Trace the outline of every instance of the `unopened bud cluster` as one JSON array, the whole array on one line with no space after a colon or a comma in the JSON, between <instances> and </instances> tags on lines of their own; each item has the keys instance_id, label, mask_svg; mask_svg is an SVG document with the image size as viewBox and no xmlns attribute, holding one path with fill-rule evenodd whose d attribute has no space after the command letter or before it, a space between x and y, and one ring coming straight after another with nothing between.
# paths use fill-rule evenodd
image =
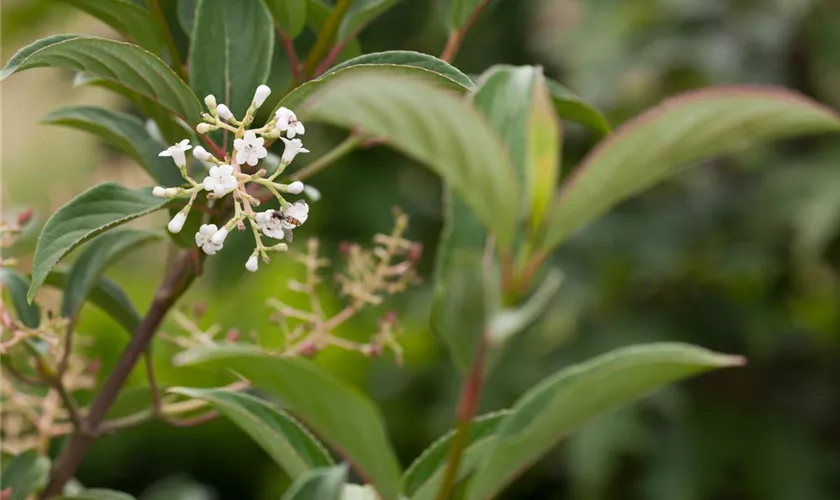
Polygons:
<instances>
[{"instance_id":1,"label":"unopened bud cluster","mask_svg":"<svg viewBox=\"0 0 840 500\"><path fill-rule=\"evenodd\" d=\"M260 257L265 263L269 261L268 252L289 250L286 243L264 244L262 237L292 242L294 229L307 221L309 206L303 199L291 203L284 198L284 194L318 193L299 181L284 184L275 181L300 153L309 153L298 136L305 135L305 128L293 111L281 106L261 128L250 128L257 110L271 93L269 87L261 84L255 92L252 102L242 119L238 120L225 104L217 102L213 95L208 95L204 101L209 112L201 114L203 121L195 128L201 135L223 130L234 134L233 150L221 159L201 146L192 147L188 138L162 151L159 156L171 157L187 184L177 187L154 187L153 195L160 198L188 198L186 206L172 218L168 225L169 232L177 233L182 230L197 197L202 191L209 200L219 200L231 194L234 205L234 216L220 227L213 223L203 224L195 235L195 244L210 256L222 249L226 238L234 228L244 231L249 224L255 239L255 249L245 264L246 270L257 271ZM272 141L278 138L284 142L285 148L276 170L268 177L265 169L256 169L259 163L268 156L266 141ZM280 202L280 209L258 212L253 209L260 205L260 200L247 191L250 183L258 184ZM186 154L190 149L195 160L209 167L206 175L200 183L188 174ZM249 173L242 172L246 165L250 168Z\"/></svg>"}]
</instances>

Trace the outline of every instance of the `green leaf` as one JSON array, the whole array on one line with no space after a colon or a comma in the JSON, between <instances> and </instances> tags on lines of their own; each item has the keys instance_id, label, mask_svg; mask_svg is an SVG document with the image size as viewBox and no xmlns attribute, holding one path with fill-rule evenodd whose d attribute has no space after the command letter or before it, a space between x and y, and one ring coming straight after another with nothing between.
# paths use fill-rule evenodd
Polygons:
<instances>
[{"instance_id":1,"label":"green leaf","mask_svg":"<svg viewBox=\"0 0 840 500\"><path fill-rule=\"evenodd\" d=\"M560 118L583 125L596 132L601 135L605 135L609 133L611 128L608 122L601 112L589 104L583 101L573 92L558 82L546 77L546 82L557 113Z\"/></svg>"},{"instance_id":2,"label":"green leaf","mask_svg":"<svg viewBox=\"0 0 840 500\"><path fill-rule=\"evenodd\" d=\"M473 101L504 140L518 175L523 201L522 209L529 214L532 222L532 229L538 227L548 207L556 185L558 174L558 155L560 148L560 133L557 120L549 100L541 67L496 65L485 72L480 79Z\"/></svg>"},{"instance_id":3,"label":"green leaf","mask_svg":"<svg viewBox=\"0 0 840 500\"><path fill-rule=\"evenodd\" d=\"M566 182L551 207L547 232L543 244L545 250L550 251L616 204L628 197L640 192L678 171L677 167L740 149L758 142L817 132L840 131L840 119L834 111L798 94L786 90L756 87L724 87L694 92L670 99L623 125L591 151Z\"/></svg>"},{"instance_id":4,"label":"green leaf","mask_svg":"<svg viewBox=\"0 0 840 500\"><path fill-rule=\"evenodd\" d=\"M403 492L412 500L433 499L440 487L446 467L454 431L450 431L430 446L412 463L403 476ZM458 475L460 479L471 473L479 457L478 450L486 450L492 440L499 425L509 412L501 411L477 417L472 423L464 450L464 455Z\"/></svg>"},{"instance_id":5,"label":"green leaf","mask_svg":"<svg viewBox=\"0 0 840 500\"><path fill-rule=\"evenodd\" d=\"M30 303L38 290L53 267L74 248L97 235L116 226L163 208L168 201L153 197L149 188L131 190L114 183L102 183L87 190L57 210L47 222L38 240L34 258L30 287L26 297Z\"/></svg>"},{"instance_id":6,"label":"green leaf","mask_svg":"<svg viewBox=\"0 0 840 500\"><path fill-rule=\"evenodd\" d=\"M347 467L344 465L338 465L333 467L316 469L308 471L296 479L282 497L282 500L340 500L343 485L347 475Z\"/></svg>"},{"instance_id":7,"label":"green leaf","mask_svg":"<svg viewBox=\"0 0 840 500\"><path fill-rule=\"evenodd\" d=\"M201 108L198 100L186 84L157 56L133 44L77 35L58 35L37 41L17 52L0 72L0 81L17 72L38 67L51 67L64 68L87 73L117 83L159 103L192 125L196 125L200 120Z\"/></svg>"},{"instance_id":8,"label":"green leaf","mask_svg":"<svg viewBox=\"0 0 840 500\"><path fill-rule=\"evenodd\" d=\"M273 17L274 21L283 35L290 39L295 39L303 30L306 24L307 10L307 0L266 0L266 4Z\"/></svg>"},{"instance_id":9,"label":"green leaf","mask_svg":"<svg viewBox=\"0 0 840 500\"><path fill-rule=\"evenodd\" d=\"M320 32L324 24L331 14L332 8L319 0L307 0L307 26L316 34ZM362 53L361 46L357 37L353 37L343 41L344 47L336 58L336 62L341 62L358 56Z\"/></svg>"},{"instance_id":10,"label":"green leaf","mask_svg":"<svg viewBox=\"0 0 840 500\"><path fill-rule=\"evenodd\" d=\"M60 108L41 119L45 123L67 126L90 132L104 139L137 161L152 178L163 186L176 186L182 184L183 180L171 159L157 155L167 147L149 135L144 124L139 119L124 112L89 106Z\"/></svg>"},{"instance_id":11,"label":"green leaf","mask_svg":"<svg viewBox=\"0 0 840 500\"><path fill-rule=\"evenodd\" d=\"M334 461L320 443L300 424L286 413L277 409L274 405L247 394L217 389L169 388L169 392L207 401L212 407L231 420L260 445L291 478L297 478L309 470L333 465Z\"/></svg>"},{"instance_id":12,"label":"green leaf","mask_svg":"<svg viewBox=\"0 0 840 500\"><path fill-rule=\"evenodd\" d=\"M435 296L431 313L431 329L447 347L455 367L462 373L468 372L474 360L475 349L485 330L490 312L486 298L486 282L483 261L483 251L469 248L453 248L446 251L445 262L438 265L441 270L435 285Z\"/></svg>"},{"instance_id":13,"label":"green leaf","mask_svg":"<svg viewBox=\"0 0 840 500\"><path fill-rule=\"evenodd\" d=\"M340 81L351 76L376 74L384 78L392 76L422 80L459 92L473 87L466 88L462 86L462 82L457 81L450 76L419 66L380 63L372 64L357 64L344 66L352 61L366 57L362 56L345 62L340 69L334 68L329 71L316 80L312 80L297 87L283 97L274 110L275 111L282 106L294 110L301 106L312 95L334 81Z\"/></svg>"},{"instance_id":14,"label":"green leaf","mask_svg":"<svg viewBox=\"0 0 840 500\"><path fill-rule=\"evenodd\" d=\"M380 15L398 3L401 0L354 0L343 19L338 31L338 41L340 42L356 36L367 25Z\"/></svg>"},{"instance_id":15,"label":"green leaf","mask_svg":"<svg viewBox=\"0 0 840 500\"><path fill-rule=\"evenodd\" d=\"M276 397L294 414L356 466L355 468L375 486L383 500L394 500L398 497L400 469L385 430L381 415L371 401L355 388L346 384L308 360L293 358L279 358L242 345L211 348L200 348L182 353L177 360L183 365L204 365L219 369L231 369L252 382L254 386Z\"/></svg>"},{"instance_id":16,"label":"green leaf","mask_svg":"<svg viewBox=\"0 0 840 500\"><path fill-rule=\"evenodd\" d=\"M6 463L2 471L2 489L11 489L11 495L5 500L25 500L32 494L38 491L46 485L50 469L50 462L49 458L41 456L34 450L30 450L18 455Z\"/></svg>"},{"instance_id":17,"label":"green leaf","mask_svg":"<svg viewBox=\"0 0 840 500\"><path fill-rule=\"evenodd\" d=\"M190 84L198 96L214 95L220 103L225 103L240 120L251 103L257 86L266 82L269 74L274 43L274 30L270 13L262 0L240 0L233 2L226 0L200 0L197 7L189 56Z\"/></svg>"},{"instance_id":18,"label":"green leaf","mask_svg":"<svg viewBox=\"0 0 840 500\"><path fill-rule=\"evenodd\" d=\"M594 417L635 400L658 388L681 379L717 368L743 365L743 357L722 355L701 348L679 343L660 343L622 348L584 363L564 369L544 380L520 398L499 427L495 441L485 455L470 485L467 500L489 499L497 495L514 478L552 448L562 439Z\"/></svg>"},{"instance_id":19,"label":"green leaf","mask_svg":"<svg viewBox=\"0 0 840 500\"><path fill-rule=\"evenodd\" d=\"M198 4L198 0L178 0L177 11L177 15L178 21L182 29L187 36L191 36L193 32L197 8Z\"/></svg>"},{"instance_id":20,"label":"green leaf","mask_svg":"<svg viewBox=\"0 0 840 500\"><path fill-rule=\"evenodd\" d=\"M360 68L349 74L355 67L333 73L333 80L311 95L300 113L305 117L349 128L359 128L427 166L444 179L468 204L501 245L508 245L512 240L517 221L518 193L514 172L496 134L474 108L456 94L415 78L385 71L381 68ZM413 71L426 71L414 67Z\"/></svg>"},{"instance_id":21,"label":"green leaf","mask_svg":"<svg viewBox=\"0 0 840 500\"><path fill-rule=\"evenodd\" d=\"M99 279L109 267L127 253L142 245L160 238L162 234L148 231L126 229L109 232L95 238L84 250L72 266L64 290L61 311L62 316L74 322L91 291L97 284Z\"/></svg>"},{"instance_id":22,"label":"green leaf","mask_svg":"<svg viewBox=\"0 0 840 500\"><path fill-rule=\"evenodd\" d=\"M142 47L159 56L163 48L163 37L157 24L146 6L139 3L127 0L61 0L99 19L110 26L123 35L130 41L135 42Z\"/></svg>"},{"instance_id":23,"label":"green leaf","mask_svg":"<svg viewBox=\"0 0 840 500\"><path fill-rule=\"evenodd\" d=\"M466 90L475 90L475 85L469 77L456 68L442 60L427 54L411 51L388 51L366 54L346 61L331 68L322 77L349 67L364 65L369 66L406 66L423 69L433 72L441 78L449 80L453 84L461 87Z\"/></svg>"},{"instance_id":24,"label":"green leaf","mask_svg":"<svg viewBox=\"0 0 840 500\"><path fill-rule=\"evenodd\" d=\"M116 83L95 76L80 72L75 75L73 82L73 87L91 85L103 88L121 95L127 99L144 115L156 123L167 145L176 143L185 138L192 138L194 134L193 130L180 118L175 117L169 110L155 101ZM170 160L169 166L173 165Z\"/></svg>"},{"instance_id":25,"label":"green leaf","mask_svg":"<svg viewBox=\"0 0 840 500\"><path fill-rule=\"evenodd\" d=\"M104 277L100 277L88 290L87 300L91 303L110 316L130 334L135 331L140 321L140 316L123 290L114 282ZM52 286L65 291L70 278L70 271L66 269L53 269L44 281L44 285Z\"/></svg>"},{"instance_id":26,"label":"green leaf","mask_svg":"<svg viewBox=\"0 0 840 500\"><path fill-rule=\"evenodd\" d=\"M551 300L557 293L563 280L563 274L558 268L552 268L535 292L518 308L504 309L496 313L492 319L489 330L489 341L492 346L499 346L504 344L513 336L534 324L547 308Z\"/></svg>"},{"instance_id":27,"label":"green leaf","mask_svg":"<svg viewBox=\"0 0 840 500\"><path fill-rule=\"evenodd\" d=\"M87 489L79 493L68 495L64 495L57 497L51 497L51 500L131 500L135 500L134 497L126 493L113 490L103 489Z\"/></svg>"},{"instance_id":28,"label":"green leaf","mask_svg":"<svg viewBox=\"0 0 840 500\"><path fill-rule=\"evenodd\" d=\"M8 292L11 298L13 306L21 322L26 326L32 328L36 328L40 324L41 314L38 304L30 304L26 298L26 293L29 286L29 280L24 276L9 268L0 268L0 281Z\"/></svg>"}]
</instances>

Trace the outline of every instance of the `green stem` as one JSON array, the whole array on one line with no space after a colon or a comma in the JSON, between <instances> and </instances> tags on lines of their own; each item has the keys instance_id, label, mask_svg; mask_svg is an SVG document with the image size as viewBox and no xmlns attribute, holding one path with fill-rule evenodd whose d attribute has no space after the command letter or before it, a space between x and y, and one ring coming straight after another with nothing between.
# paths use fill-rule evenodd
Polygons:
<instances>
[{"instance_id":1,"label":"green stem","mask_svg":"<svg viewBox=\"0 0 840 500\"><path fill-rule=\"evenodd\" d=\"M330 15L319 32L315 44L310 51L301 73L301 81L306 81L312 77L319 61L326 55L335 37L341 22L350 6L352 0L338 0Z\"/></svg>"},{"instance_id":2,"label":"green stem","mask_svg":"<svg viewBox=\"0 0 840 500\"><path fill-rule=\"evenodd\" d=\"M361 134L353 133L330 151L292 175L293 180L303 181L319 172L339 159L345 156L365 141Z\"/></svg>"},{"instance_id":3,"label":"green stem","mask_svg":"<svg viewBox=\"0 0 840 500\"><path fill-rule=\"evenodd\" d=\"M184 82L188 82L188 78L176 47L167 22L158 0L150 0L150 4L152 12L161 30L164 41L171 58L171 66L176 73Z\"/></svg>"}]
</instances>

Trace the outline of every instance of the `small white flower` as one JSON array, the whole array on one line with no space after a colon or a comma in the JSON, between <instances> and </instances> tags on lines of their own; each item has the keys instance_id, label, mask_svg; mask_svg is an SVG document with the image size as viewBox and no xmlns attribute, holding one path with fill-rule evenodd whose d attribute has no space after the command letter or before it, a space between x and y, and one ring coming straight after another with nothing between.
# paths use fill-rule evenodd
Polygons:
<instances>
[{"instance_id":1,"label":"small white flower","mask_svg":"<svg viewBox=\"0 0 840 500\"><path fill-rule=\"evenodd\" d=\"M264 138L256 136L254 132L249 131L245 133L244 138L234 140L234 147L237 151L236 156L236 161L240 164L246 163L251 166L255 166L259 160L265 158L268 154L267 150L264 146Z\"/></svg>"},{"instance_id":2,"label":"small white flower","mask_svg":"<svg viewBox=\"0 0 840 500\"><path fill-rule=\"evenodd\" d=\"M198 159L202 161L208 161L211 159L211 155L206 149L201 146L196 146L193 150L193 156Z\"/></svg>"},{"instance_id":3,"label":"small white flower","mask_svg":"<svg viewBox=\"0 0 840 500\"><path fill-rule=\"evenodd\" d=\"M211 239L212 244L222 246L229 232L226 228L223 227L214 234Z\"/></svg>"},{"instance_id":4,"label":"small white flower","mask_svg":"<svg viewBox=\"0 0 840 500\"><path fill-rule=\"evenodd\" d=\"M302 142L298 139L291 139L291 140L281 137L281 139L285 144L285 148L281 160L282 164L289 165L293 161L297 154L302 153L307 153L310 151L303 147Z\"/></svg>"},{"instance_id":5,"label":"small white flower","mask_svg":"<svg viewBox=\"0 0 840 500\"><path fill-rule=\"evenodd\" d=\"M295 181L291 183L286 187L286 192L292 194L300 194L304 189L304 184L300 181Z\"/></svg>"},{"instance_id":6,"label":"small white flower","mask_svg":"<svg viewBox=\"0 0 840 500\"><path fill-rule=\"evenodd\" d=\"M270 94L272 89L265 85L261 85L257 87L254 95L253 102L254 106L258 108L264 103L266 99Z\"/></svg>"},{"instance_id":7,"label":"small white flower","mask_svg":"<svg viewBox=\"0 0 840 500\"><path fill-rule=\"evenodd\" d=\"M212 110L213 109L217 107L217 103L215 97L211 94L212 95L207 95L204 100L205 103L208 108Z\"/></svg>"},{"instance_id":8,"label":"small white flower","mask_svg":"<svg viewBox=\"0 0 840 500\"><path fill-rule=\"evenodd\" d=\"M275 116L277 121L276 128L281 133L286 132L287 137L291 139L295 137L295 135L304 135L305 131L304 125L298 121L294 112L287 108L282 107L277 110Z\"/></svg>"},{"instance_id":9,"label":"small white flower","mask_svg":"<svg viewBox=\"0 0 840 500\"><path fill-rule=\"evenodd\" d=\"M271 209L257 213L255 217L255 221L258 227L266 236L280 240L284 239L284 235L282 221L274 215L276 211Z\"/></svg>"},{"instance_id":10,"label":"small white flower","mask_svg":"<svg viewBox=\"0 0 840 500\"><path fill-rule=\"evenodd\" d=\"M283 211L283 216L290 217L296 220L302 225L308 218L309 206L304 200L299 200L286 207ZM287 222L283 221L284 224L295 228L296 226Z\"/></svg>"},{"instance_id":11,"label":"small white flower","mask_svg":"<svg viewBox=\"0 0 840 500\"><path fill-rule=\"evenodd\" d=\"M172 157L175 164L179 167L184 167L186 164L185 152L190 149L189 139L185 139L166 149L166 150L159 153L159 157Z\"/></svg>"},{"instance_id":12,"label":"small white flower","mask_svg":"<svg viewBox=\"0 0 840 500\"><path fill-rule=\"evenodd\" d=\"M224 120L229 120L233 119L233 115L229 108L224 104L219 104L216 109L217 115Z\"/></svg>"},{"instance_id":13,"label":"small white flower","mask_svg":"<svg viewBox=\"0 0 840 500\"><path fill-rule=\"evenodd\" d=\"M216 244L212 242L213 236L217 233L218 229L215 224L203 224L195 235L196 246L201 247L206 254L211 255L222 249L222 244Z\"/></svg>"},{"instance_id":14,"label":"small white flower","mask_svg":"<svg viewBox=\"0 0 840 500\"><path fill-rule=\"evenodd\" d=\"M168 229L172 234L179 233L182 229L187 217L184 212L178 212L171 220L168 225Z\"/></svg>"},{"instance_id":15,"label":"small white flower","mask_svg":"<svg viewBox=\"0 0 840 500\"><path fill-rule=\"evenodd\" d=\"M316 202L320 200L321 194L319 190L314 187L310 185L304 185L304 193L308 196L311 201Z\"/></svg>"},{"instance_id":16,"label":"small white flower","mask_svg":"<svg viewBox=\"0 0 840 500\"><path fill-rule=\"evenodd\" d=\"M257 271L258 267L258 260L257 255L251 255L247 261L245 265L245 266L248 271L253 272Z\"/></svg>"},{"instance_id":17,"label":"small white flower","mask_svg":"<svg viewBox=\"0 0 840 500\"><path fill-rule=\"evenodd\" d=\"M153 189L152 193L154 197L159 198L166 198L166 194L165 193L166 191L164 187L159 186L155 186Z\"/></svg>"},{"instance_id":18,"label":"small white flower","mask_svg":"<svg viewBox=\"0 0 840 500\"><path fill-rule=\"evenodd\" d=\"M203 187L208 192L212 191L218 199L237 188L238 183L236 179L233 175L233 167L226 164L210 168L209 174L203 181Z\"/></svg>"}]
</instances>

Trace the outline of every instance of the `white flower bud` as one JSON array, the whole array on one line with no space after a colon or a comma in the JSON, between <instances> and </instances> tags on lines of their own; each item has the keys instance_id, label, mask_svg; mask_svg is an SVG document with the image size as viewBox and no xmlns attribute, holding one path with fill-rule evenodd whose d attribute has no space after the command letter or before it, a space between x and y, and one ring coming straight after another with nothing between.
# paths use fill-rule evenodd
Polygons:
<instances>
[{"instance_id":1,"label":"white flower bud","mask_svg":"<svg viewBox=\"0 0 840 500\"><path fill-rule=\"evenodd\" d=\"M304 185L304 193L308 196L311 201L316 202L320 200L321 194L319 190L310 185Z\"/></svg>"},{"instance_id":2,"label":"white flower bud","mask_svg":"<svg viewBox=\"0 0 840 500\"><path fill-rule=\"evenodd\" d=\"M155 186L153 189L152 193L154 197L159 198L166 198L165 190L166 189L160 186Z\"/></svg>"},{"instance_id":3,"label":"white flower bud","mask_svg":"<svg viewBox=\"0 0 840 500\"><path fill-rule=\"evenodd\" d=\"M247 261L245 265L246 269L251 272L253 272L257 271L258 267L258 259L256 255L251 255Z\"/></svg>"},{"instance_id":4,"label":"white flower bud","mask_svg":"<svg viewBox=\"0 0 840 500\"><path fill-rule=\"evenodd\" d=\"M207 95L204 100L205 103L207 107L211 110L217 107L217 105L215 97L211 94L212 95Z\"/></svg>"},{"instance_id":5,"label":"white flower bud","mask_svg":"<svg viewBox=\"0 0 840 500\"><path fill-rule=\"evenodd\" d=\"M226 228L223 227L216 232L211 238L211 242L215 245L221 246L224 242L229 232Z\"/></svg>"},{"instance_id":6,"label":"white flower bud","mask_svg":"<svg viewBox=\"0 0 840 500\"><path fill-rule=\"evenodd\" d=\"M254 95L253 102L254 106L258 108L265 102L266 98L270 95L271 91L269 87L265 85L261 85L257 87Z\"/></svg>"},{"instance_id":7,"label":"white flower bud","mask_svg":"<svg viewBox=\"0 0 840 500\"><path fill-rule=\"evenodd\" d=\"M213 130L213 128L210 124L206 123L201 123L196 126L196 131L200 134L205 134Z\"/></svg>"},{"instance_id":8,"label":"white flower bud","mask_svg":"<svg viewBox=\"0 0 840 500\"><path fill-rule=\"evenodd\" d=\"M183 212L179 212L171 220L168 225L168 230L172 233L179 233L182 229L186 220L186 214Z\"/></svg>"},{"instance_id":9,"label":"white flower bud","mask_svg":"<svg viewBox=\"0 0 840 500\"><path fill-rule=\"evenodd\" d=\"M233 115L229 108L224 104L219 104L217 107L217 115L224 120L229 120L233 118Z\"/></svg>"},{"instance_id":10,"label":"white flower bud","mask_svg":"<svg viewBox=\"0 0 840 500\"><path fill-rule=\"evenodd\" d=\"M173 198L177 196L178 194L178 188L171 187L169 188L165 188L164 191L164 197L167 198Z\"/></svg>"},{"instance_id":11,"label":"white flower bud","mask_svg":"<svg viewBox=\"0 0 840 500\"><path fill-rule=\"evenodd\" d=\"M300 181L295 181L290 184L286 187L286 192L292 194L300 194L304 189L304 184Z\"/></svg>"},{"instance_id":12,"label":"white flower bud","mask_svg":"<svg viewBox=\"0 0 840 500\"><path fill-rule=\"evenodd\" d=\"M211 154L207 150L200 146L196 146L193 150L193 156L199 160L204 161L209 161L211 158Z\"/></svg>"}]
</instances>

